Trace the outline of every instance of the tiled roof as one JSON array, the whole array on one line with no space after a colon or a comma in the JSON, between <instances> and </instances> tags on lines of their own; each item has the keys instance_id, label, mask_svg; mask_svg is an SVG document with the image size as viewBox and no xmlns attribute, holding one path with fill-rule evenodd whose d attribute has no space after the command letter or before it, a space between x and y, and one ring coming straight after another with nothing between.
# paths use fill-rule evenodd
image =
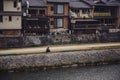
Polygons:
<instances>
[{"instance_id":1,"label":"tiled roof","mask_svg":"<svg viewBox=\"0 0 120 80\"><path fill-rule=\"evenodd\" d=\"M94 5L94 1L92 0L83 0L86 2L91 5Z\"/></svg>"},{"instance_id":2,"label":"tiled roof","mask_svg":"<svg viewBox=\"0 0 120 80\"><path fill-rule=\"evenodd\" d=\"M114 1L110 0L110 1L105 0L101 0L104 4L100 4L101 5L106 6L116 6L120 5L120 1L118 0ZM94 1L92 0L83 0L92 5L98 5L99 5L99 4L97 4L97 2L101 1L99 0Z\"/></svg>"},{"instance_id":3,"label":"tiled roof","mask_svg":"<svg viewBox=\"0 0 120 80\"><path fill-rule=\"evenodd\" d=\"M107 2L106 0L106 4L110 6L119 6L120 4L120 2L118 1L111 1Z\"/></svg>"},{"instance_id":4,"label":"tiled roof","mask_svg":"<svg viewBox=\"0 0 120 80\"><path fill-rule=\"evenodd\" d=\"M55 2L66 3L70 3L70 7L75 8L90 8L90 5L98 5L100 4L96 4L93 0L47 0L47 2ZM44 7L48 5L43 1L45 0L22 0L23 6L25 2L25 1L29 1L30 5L30 6L35 7ZM105 6L120 6L120 2L119 1L115 1L111 2L113 1L102 0L105 4L102 5ZM99 1L100 0L98 0L98 1Z\"/></svg>"},{"instance_id":5,"label":"tiled roof","mask_svg":"<svg viewBox=\"0 0 120 80\"><path fill-rule=\"evenodd\" d=\"M78 0L68 0L71 2L76 1L80 1Z\"/></svg>"},{"instance_id":6,"label":"tiled roof","mask_svg":"<svg viewBox=\"0 0 120 80\"><path fill-rule=\"evenodd\" d=\"M81 1L70 1L70 7L75 8L91 8L90 5L87 4Z\"/></svg>"},{"instance_id":7,"label":"tiled roof","mask_svg":"<svg viewBox=\"0 0 120 80\"><path fill-rule=\"evenodd\" d=\"M69 0L47 0L47 2L58 2L65 3L69 3Z\"/></svg>"},{"instance_id":8,"label":"tiled roof","mask_svg":"<svg viewBox=\"0 0 120 80\"><path fill-rule=\"evenodd\" d=\"M30 6L36 7L35 6L43 7L48 5L42 0L22 0L22 2L24 5L26 1L29 1Z\"/></svg>"}]
</instances>

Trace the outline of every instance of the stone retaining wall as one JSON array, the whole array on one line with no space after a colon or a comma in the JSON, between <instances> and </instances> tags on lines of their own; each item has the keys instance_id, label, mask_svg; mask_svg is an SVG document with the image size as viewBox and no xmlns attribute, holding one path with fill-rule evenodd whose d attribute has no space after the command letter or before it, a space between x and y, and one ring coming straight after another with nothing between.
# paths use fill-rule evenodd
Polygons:
<instances>
[{"instance_id":1,"label":"stone retaining wall","mask_svg":"<svg viewBox=\"0 0 120 80\"><path fill-rule=\"evenodd\" d=\"M109 34L111 33L107 34L109 33L103 33L98 35L94 34L81 34L77 35L69 34L63 34L49 35L33 36L29 36L13 37L0 37L0 48L6 48L21 47L26 47L37 46L50 45L65 44L71 44L86 43L93 43L100 42L98 43L103 42L120 42L120 33L115 33Z\"/></svg>"},{"instance_id":2,"label":"stone retaining wall","mask_svg":"<svg viewBox=\"0 0 120 80\"><path fill-rule=\"evenodd\" d=\"M30 68L39 67L37 68L42 67L55 67L69 65L69 66L85 64L94 64L110 62L116 62L120 61L120 49L112 49L110 50L98 50L84 51L68 52L52 53L35 54L23 55L13 55L5 56L1 55L0 58L0 70L9 70L14 69L12 70L19 69L17 70L22 69Z\"/></svg>"}]
</instances>

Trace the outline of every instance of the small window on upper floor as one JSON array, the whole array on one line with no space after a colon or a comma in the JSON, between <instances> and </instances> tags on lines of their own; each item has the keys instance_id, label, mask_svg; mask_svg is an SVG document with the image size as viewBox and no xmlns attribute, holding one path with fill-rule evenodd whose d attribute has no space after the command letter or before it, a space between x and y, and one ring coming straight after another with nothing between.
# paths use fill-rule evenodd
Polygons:
<instances>
[{"instance_id":1,"label":"small window on upper floor","mask_svg":"<svg viewBox=\"0 0 120 80\"><path fill-rule=\"evenodd\" d=\"M55 10L54 9L54 7L51 7L51 11Z\"/></svg>"},{"instance_id":2,"label":"small window on upper floor","mask_svg":"<svg viewBox=\"0 0 120 80\"><path fill-rule=\"evenodd\" d=\"M89 9L83 9L82 12L83 14L87 14L90 13Z\"/></svg>"},{"instance_id":3,"label":"small window on upper floor","mask_svg":"<svg viewBox=\"0 0 120 80\"><path fill-rule=\"evenodd\" d=\"M39 10L39 14L41 15L45 15L45 10Z\"/></svg>"},{"instance_id":4,"label":"small window on upper floor","mask_svg":"<svg viewBox=\"0 0 120 80\"><path fill-rule=\"evenodd\" d=\"M62 28L63 26L63 18L56 18L54 23L56 28Z\"/></svg>"},{"instance_id":5,"label":"small window on upper floor","mask_svg":"<svg viewBox=\"0 0 120 80\"><path fill-rule=\"evenodd\" d=\"M3 0L1 0L0 3L0 11L3 11Z\"/></svg>"},{"instance_id":6,"label":"small window on upper floor","mask_svg":"<svg viewBox=\"0 0 120 80\"><path fill-rule=\"evenodd\" d=\"M39 12L35 9L29 9L29 14L33 15L37 15L38 13Z\"/></svg>"},{"instance_id":7,"label":"small window on upper floor","mask_svg":"<svg viewBox=\"0 0 120 80\"><path fill-rule=\"evenodd\" d=\"M21 0L17 0L20 2L21 2Z\"/></svg>"},{"instance_id":8,"label":"small window on upper floor","mask_svg":"<svg viewBox=\"0 0 120 80\"><path fill-rule=\"evenodd\" d=\"M0 22L3 22L3 16L0 16Z\"/></svg>"},{"instance_id":9,"label":"small window on upper floor","mask_svg":"<svg viewBox=\"0 0 120 80\"><path fill-rule=\"evenodd\" d=\"M17 0L14 0L13 5L15 9L17 6Z\"/></svg>"},{"instance_id":10,"label":"small window on upper floor","mask_svg":"<svg viewBox=\"0 0 120 80\"><path fill-rule=\"evenodd\" d=\"M55 14L63 14L64 12L64 5L55 5Z\"/></svg>"},{"instance_id":11,"label":"small window on upper floor","mask_svg":"<svg viewBox=\"0 0 120 80\"><path fill-rule=\"evenodd\" d=\"M12 21L12 16L9 16L9 21Z\"/></svg>"},{"instance_id":12,"label":"small window on upper floor","mask_svg":"<svg viewBox=\"0 0 120 80\"><path fill-rule=\"evenodd\" d=\"M4 34L2 33L4 32L0 30L0 35Z\"/></svg>"},{"instance_id":13,"label":"small window on upper floor","mask_svg":"<svg viewBox=\"0 0 120 80\"><path fill-rule=\"evenodd\" d=\"M51 25L54 25L54 21L51 21Z\"/></svg>"},{"instance_id":14,"label":"small window on upper floor","mask_svg":"<svg viewBox=\"0 0 120 80\"><path fill-rule=\"evenodd\" d=\"M71 9L71 11L76 13L77 14L81 11L78 9Z\"/></svg>"}]
</instances>

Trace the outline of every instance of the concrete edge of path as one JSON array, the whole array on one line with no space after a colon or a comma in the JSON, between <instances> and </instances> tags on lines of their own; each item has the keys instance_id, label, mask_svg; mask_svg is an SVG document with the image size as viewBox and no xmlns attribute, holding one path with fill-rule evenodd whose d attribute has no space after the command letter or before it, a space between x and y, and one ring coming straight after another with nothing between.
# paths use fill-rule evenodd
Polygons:
<instances>
[{"instance_id":1,"label":"concrete edge of path","mask_svg":"<svg viewBox=\"0 0 120 80\"><path fill-rule=\"evenodd\" d=\"M89 44L80 44L66 45L52 46L50 46L50 49L51 53L57 52L61 52L74 51L88 50L101 49L117 48L120 48L120 42L118 43L103 43ZM0 55L14 55L27 54L31 54L35 53L33 54L38 53L45 53L46 51L47 46L43 46L45 47L38 47L24 48L12 49L4 50L0 50Z\"/></svg>"}]
</instances>

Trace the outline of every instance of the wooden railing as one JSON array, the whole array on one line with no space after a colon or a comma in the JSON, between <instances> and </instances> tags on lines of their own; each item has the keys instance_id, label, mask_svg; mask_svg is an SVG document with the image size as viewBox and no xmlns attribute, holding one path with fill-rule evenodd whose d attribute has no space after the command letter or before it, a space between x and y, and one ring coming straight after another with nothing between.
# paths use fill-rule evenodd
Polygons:
<instances>
[{"instance_id":1,"label":"wooden railing","mask_svg":"<svg viewBox=\"0 0 120 80\"><path fill-rule=\"evenodd\" d=\"M102 12L100 13L96 12L93 14L95 17L104 16L111 16L111 13L109 12Z\"/></svg>"}]
</instances>

